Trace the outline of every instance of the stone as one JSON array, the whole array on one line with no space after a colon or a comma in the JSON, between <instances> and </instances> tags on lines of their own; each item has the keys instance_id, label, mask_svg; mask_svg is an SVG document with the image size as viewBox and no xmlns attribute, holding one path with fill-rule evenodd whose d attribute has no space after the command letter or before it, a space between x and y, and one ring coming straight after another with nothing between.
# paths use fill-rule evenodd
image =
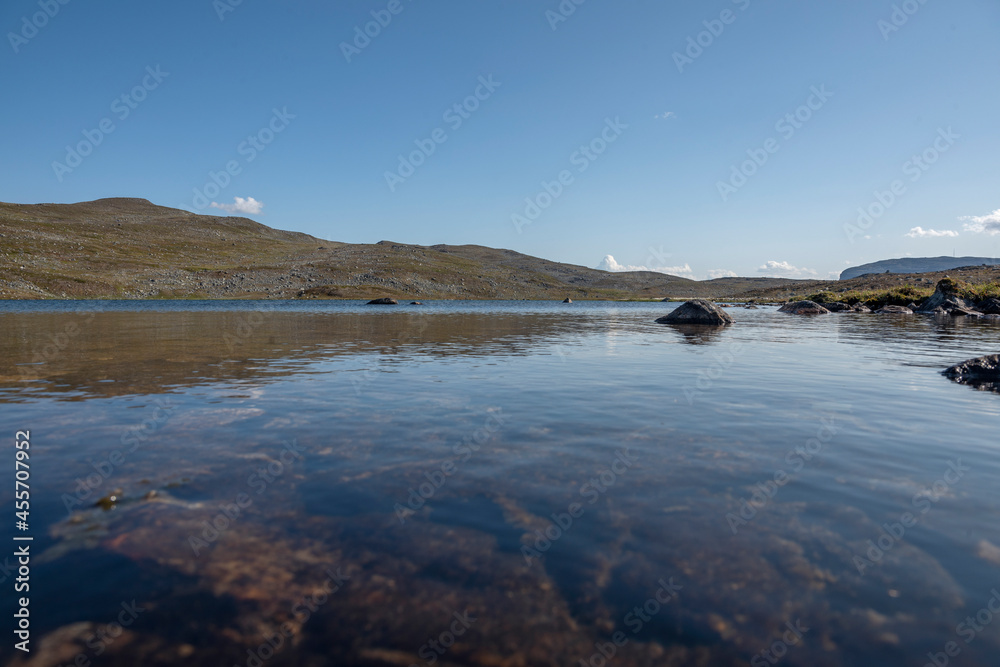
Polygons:
<instances>
[{"instance_id":1,"label":"stone","mask_svg":"<svg viewBox=\"0 0 1000 667\"><path fill-rule=\"evenodd\" d=\"M985 390L1000 392L1000 354L995 354L968 360L950 367L942 372L945 376L959 383L968 385Z\"/></svg>"},{"instance_id":2,"label":"stone","mask_svg":"<svg viewBox=\"0 0 1000 667\"><path fill-rule=\"evenodd\" d=\"M425 305L421 302L417 301L413 301L409 304L412 305Z\"/></svg>"},{"instance_id":3,"label":"stone","mask_svg":"<svg viewBox=\"0 0 1000 667\"><path fill-rule=\"evenodd\" d=\"M571 299L567 297L563 302L564 303L573 303L572 299Z\"/></svg>"},{"instance_id":4,"label":"stone","mask_svg":"<svg viewBox=\"0 0 1000 667\"><path fill-rule=\"evenodd\" d=\"M368 302L366 305L398 305L398 301L394 299L388 298L377 298L379 299L374 299Z\"/></svg>"},{"instance_id":5,"label":"stone","mask_svg":"<svg viewBox=\"0 0 1000 667\"><path fill-rule=\"evenodd\" d=\"M839 302L830 302L828 303L824 303L821 305L831 312L849 312L853 311L853 307L847 303Z\"/></svg>"},{"instance_id":6,"label":"stone","mask_svg":"<svg viewBox=\"0 0 1000 667\"><path fill-rule=\"evenodd\" d=\"M778 312L801 315L829 314L831 311L815 302L806 300L786 304L781 307Z\"/></svg>"},{"instance_id":7,"label":"stone","mask_svg":"<svg viewBox=\"0 0 1000 667\"><path fill-rule=\"evenodd\" d=\"M1000 315L1000 299L996 298L990 298L980 302L977 306L977 310L982 313L988 315Z\"/></svg>"},{"instance_id":8,"label":"stone","mask_svg":"<svg viewBox=\"0 0 1000 667\"><path fill-rule=\"evenodd\" d=\"M657 323L666 324L697 324L718 326L731 324L735 321L730 315L717 305L707 300L699 299L686 302L667 315L656 320Z\"/></svg>"},{"instance_id":9,"label":"stone","mask_svg":"<svg viewBox=\"0 0 1000 667\"><path fill-rule=\"evenodd\" d=\"M912 315L913 311L909 308L901 306L891 305L886 305L874 312L877 314L889 314Z\"/></svg>"}]
</instances>

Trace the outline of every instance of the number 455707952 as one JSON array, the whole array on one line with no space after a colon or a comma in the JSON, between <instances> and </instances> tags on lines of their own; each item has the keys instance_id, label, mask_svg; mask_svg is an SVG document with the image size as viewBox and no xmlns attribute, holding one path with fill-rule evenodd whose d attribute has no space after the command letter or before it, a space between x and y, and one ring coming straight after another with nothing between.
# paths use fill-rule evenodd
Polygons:
<instances>
[{"instance_id":1,"label":"number 455707952","mask_svg":"<svg viewBox=\"0 0 1000 667\"><path fill-rule=\"evenodd\" d=\"M15 488L16 494L16 509L15 514L17 518L16 527L23 531L28 530L28 520L30 505L30 489L29 485L30 473L29 461L30 431L17 431L15 440L16 452L15 456L16 472Z\"/></svg>"}]
</instances>

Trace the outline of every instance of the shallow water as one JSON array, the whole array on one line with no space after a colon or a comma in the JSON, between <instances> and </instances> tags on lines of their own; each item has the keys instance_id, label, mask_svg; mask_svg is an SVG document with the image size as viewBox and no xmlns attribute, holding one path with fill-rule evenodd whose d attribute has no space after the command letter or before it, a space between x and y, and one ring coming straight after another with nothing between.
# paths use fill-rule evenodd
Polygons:
<instances>
[{"instance_id":1,"label":"shallow water","mask_svg":"<svg viewBox=\"0 0 1000 667\"><path fill-rule=\"evenodd\" d=\"M672 305L620 303L442 302L386 308L337 303L118 302L0 303L0 434L31 429L33 665L70 664L81 653L94 664L450 665L601 665L603 649L613 665L923 665L953 641L954 665L995 665L1000 649L1000 624L986 608L1000 588L1000 395L949 382L939 371L967 358L1000 351L1000 323L849 314L807 318L734 308L738 323L723 330L679 329L653 323ZM137 608L120 634L114 623L133 600ZM107 510L94 503L114 491L119 500ZM11 484L4 484L0 502L12 508Z\"/></svg>"}]
</instances>

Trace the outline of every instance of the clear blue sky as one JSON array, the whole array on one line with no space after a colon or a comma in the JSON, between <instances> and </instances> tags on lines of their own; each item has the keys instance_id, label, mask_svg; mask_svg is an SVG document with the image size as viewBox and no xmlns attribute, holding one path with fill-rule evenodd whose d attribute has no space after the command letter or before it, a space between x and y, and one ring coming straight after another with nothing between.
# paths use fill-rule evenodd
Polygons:
<instances>
[{"instance_id":1,"label":"clear blue sky","mask_svg":"<svg viewBox=\"0 0 1000 667\"><path fill-rule=\"evenodd\" d=\"M1000 254L1000 150L1000 3L990 0L908 0L893 21L894 2L587 0L557 23L558 1L402 0L351 1L177 0L172 2L7 0L0 9L0 71L6 93L1 107L0 200L24 203L81 201L112 196L141 196L159 204L197 210L194 192L233 161L239 173L208 200L233 207L237 197L264 205L252 218L269 225L347 242L477 243L590 266L611 254L623 266L688 267L695 278L726 271L747 275L828 275L856 263L903 255ZM390 186L385 176L437 129L441 142L412 174ZM869 225L844 229L896 182L899 194ZM768 159L741 186L719 192L749 152ZM543 181L560 194L528 224L512 223L543 190ZM374 16L390 20L369 43L345 56L343 48ZM678 67L677 58L701 32L702 51ZM101 141L76 164L68 147ZM451 109L479 90L464 119ZM925 152L937 161L922 168L907 161ZM796 110L805 121L776 125ZM251 134L272 143L243 144ZM577 152L591 142L602 154ZM274 119L275 108L295 118Z\"/></svg>"}]
</instances>

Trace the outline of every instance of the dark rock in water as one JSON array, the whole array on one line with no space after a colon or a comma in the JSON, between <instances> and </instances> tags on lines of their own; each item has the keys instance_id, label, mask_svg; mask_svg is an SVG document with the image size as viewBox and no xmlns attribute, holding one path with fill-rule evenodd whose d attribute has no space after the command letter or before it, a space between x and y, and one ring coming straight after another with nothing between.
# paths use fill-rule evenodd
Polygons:
<instances>
[{"instance_id":1,"label":"dark rock in water","mask_svg":"<svg viewBox=\"0 0 1000 667\"><path fill-rule=\"evenodd\" d=\"M413 301L409 304L412 305L425 305L421 302L415 301Z\"/></svg>"},{"instance_id":2,"label":"dark rock in water","mask_svg":"<svg viewBox=\"0 0 1000 667\"><path fill-rule=\"evenodd\" d=\"M874 312L877 314L891 314L912 315L913 311L909 308L900 306L891 305L887 305Z\"/></svg>"},{"instance_id":3,"label":"dark rock in water","mask_svg":"<svg viewBox=\"0 0 1000 667\"><path fill-rule=\"evenodd\" d=\"M1000 299L996 298L990 298L980 302L977 306L977 310L982 313L988 315L1000 315Z\"/></svg>"},{"instance_id":4,"label":"dark rock in water","mask_svg":"<svg viewBox=\"0 0 1000 667\"><path fill-rule=\"evenodd\" d=\"M938 282L936 289L933 295L929 297L920 305L919 312L935 312L939 307L949 312L955 309L960 309L970 311L974 310L972 304L969 304L955 293L955 282L947 277Z\"/></svg>"},{"instance_id":5,"label":"dark rock in water","mask_svg":"<svg viewBox=\"0 0 1000 667\"><path fill-rule=\"evenodd\" d=\"M947 313L953 317L973 317L975 318L982 317L983 314L977 311L965 308L954 307Z\"/></svg>"},{"instance_id":6,"label":"dark rock in water","mask_svg":"<svg viewBox=\"0 0 1000 667\"><path fill-rule=\"evenodd\" d=\"M853 307L848 304L843 302L830 302L828 303L824 303L821 305L831 312L849 312L853 311Z\"/></svg>"},{"instance_id":7,"label":"dark rock in water","mask_svg":"<svg viewBox=\"0 0 1000 667\"><path fill-rule=\"evenodd\" d=\"M981 389L1000 393L1000 354L995 354L965 361L946 369L942 374L959 383L966 384Z\"/></svg>"},{"instance_id":8,"label":"dark rock in water","mask_svg":"<svg viewBox=\"0 0 1000 667\"><path fill-rule=\"evenodd\" d=\"M911 310L912 312L916 312L919 308L919 306L912 302L911 303L907 305L907 308Z\"/></svg>"},{"instance_id":9,"label":"dark rock in water","mask_svg":"<svg viewBox=\"0 0 1000 667\"><path fill-rule=\"evenodd\" d=\"M806 300L786 304L779 308L779 312L802 315L829 314L831 311L815 302Z\"/></svg>"},{"instance_id":10,"label":"dark rock in water","mask_svg":"<svg viewBox=\"0 0 1000 667\"><path fill-rule=\"evenodd\" d=\"M851 307L852 312L867 314L872 313L871 309L862 303L858 303Z\"/></svg>"},{"instance_id":11,"label":"dark rock in water","mask_svg":"<svg viewBox=\"0 0 1000 667\"><path fill-rule=\"evenodd\" d=\"M752 304L749 304L742 307L745 309L758 309L758 306Z\"/></svg>"},{"instance_id":12,"label":"dark rock in water","mask_svg":"<svg viewBox=\"0 0 1000 667\"><path fill-rule=\"evenodd\" d=\"M667 315L656 320L657 323L666 324L693 324L718 326L732 324L735 320L718 305L706 300L698 299L686 302Z\"/></svg>"},{"instance_id":13,"label":"dark rock in water","mask_svg":"<svg viewBox=\"0 0 1000 667\"><path fill-rule=\"evenodd\" d=\"M572 299L571 299L567 297L563 302L564 303L573 303Z\"/></svg>"},{"instance_id":14,"label":"dark rock in water","mask_svg":"<svg viewBox=\"0 0 1000 667\"><path fill-rule=\"evenodd\" d=\"M374 299L368 302L366 305L398 305L398 303L395 299L387 298L377 298L379 299Z\"/></svg>"}]
</instances>

